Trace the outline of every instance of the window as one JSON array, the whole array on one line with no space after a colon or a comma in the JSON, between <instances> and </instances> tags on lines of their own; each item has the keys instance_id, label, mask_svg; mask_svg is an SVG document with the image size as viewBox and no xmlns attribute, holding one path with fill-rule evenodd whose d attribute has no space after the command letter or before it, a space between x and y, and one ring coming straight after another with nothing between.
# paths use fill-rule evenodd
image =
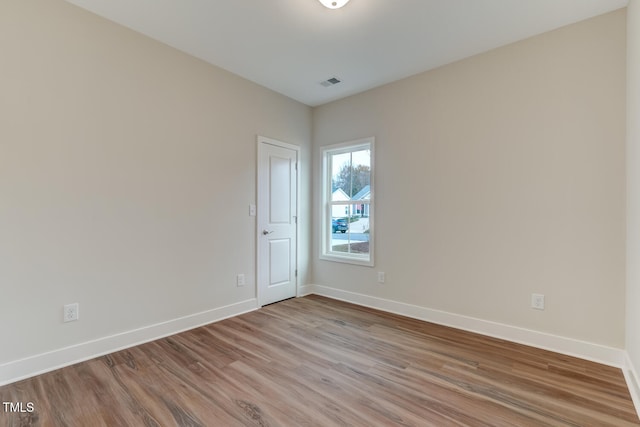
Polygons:
<instances>
[{"instance_id":1,"label":"window","mask_svg":"<svg viewBox=\"0 0 640 427\"><path fill-rule=\"evenodd\" d=\"M321 258L336 261L373 266L373 221L374 191L373 180L374 138L366 139L324 147L322 151L323 164L322 221L322 245Z\"/></svg>"}]
</instances>

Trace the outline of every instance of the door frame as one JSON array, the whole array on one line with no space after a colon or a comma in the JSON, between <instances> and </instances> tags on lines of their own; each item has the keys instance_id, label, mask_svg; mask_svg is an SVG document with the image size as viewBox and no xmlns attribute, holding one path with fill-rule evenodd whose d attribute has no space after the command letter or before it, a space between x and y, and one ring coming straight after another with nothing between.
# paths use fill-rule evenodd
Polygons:
<instances>
[{"instance_id":1,"label":"door frame","mask_svg":"<svg viewBox=\"0 0 640 427\"><path fill-rule=\"evenodd\" d=\"M295 297L299 297L298 267L299 251L299 215L300 211L299 207L300 203L300 169L298 165L300 160L300 146L295 145L259 135L257 135L256 177L257 214L255 228L256 254L255 258L256 262L256 276L255 280L256 286L256 298L258 307L262 306L263 297L262 292L262 287L260 281L261 274L260 241L260 229L264 216L263 207L265 203L264 196L266 195L261 191L263 183L260 182L260 163L261 155L265 145L269 145L292 150L296 152L296 165L295 172L296 194L295 213L296 211L295 234L296 250L293 258L295 273L294 279L295 285Z\"/></svg>"}]
</instances>

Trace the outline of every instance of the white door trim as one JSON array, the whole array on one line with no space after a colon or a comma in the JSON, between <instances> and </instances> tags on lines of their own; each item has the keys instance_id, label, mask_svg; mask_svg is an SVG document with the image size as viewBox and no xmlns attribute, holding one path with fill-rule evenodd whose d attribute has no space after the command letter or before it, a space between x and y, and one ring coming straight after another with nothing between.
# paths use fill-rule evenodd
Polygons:
<instances>
[{"instance_id":1,"label":"white door trim","mask_svg":"<svg viewBox=\"0 0 640 427\"><path fill-rule=\"evenodd\" d=\"M264 213L260 207L264 205L263 194L260 190L259 169L262 150L265 144L292 150L296 152L296 162L299 163L301 147L274 139L258 135L257 140L256 174L257 212L255 233L256 239L256 275L255 279L256 289L256 298L258 302L258 306L262 306L264 299L260 284L261 271L260 246L261 230L260 228L264 218ZM297 220L295 226L296 234L295 238L296 244L295 258L294 260L296 273L298 269L299 249L299 231L300 178L300 169L296 163L296 201L295 206ZM297 273L294 278L295 282L295 296L300 297L300 289Z\"/></svg>"}]
</instances>

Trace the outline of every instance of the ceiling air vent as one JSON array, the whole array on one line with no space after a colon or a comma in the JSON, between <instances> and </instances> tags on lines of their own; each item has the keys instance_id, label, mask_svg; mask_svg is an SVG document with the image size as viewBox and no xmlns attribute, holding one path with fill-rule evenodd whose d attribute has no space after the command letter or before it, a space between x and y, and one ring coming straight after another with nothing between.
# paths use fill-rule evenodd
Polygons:
<instances>
[{"instance_id":1,"label":"ceiling air vent","mask_svg":"<svg viewBox=\"0 0 640 427\"><path fill-rule=\"evenodd\" d=\"M321 85L325 87L329 87L339 83L342 81L335 77L333 77L320 83Z\"/></svg>"}]
</instances>

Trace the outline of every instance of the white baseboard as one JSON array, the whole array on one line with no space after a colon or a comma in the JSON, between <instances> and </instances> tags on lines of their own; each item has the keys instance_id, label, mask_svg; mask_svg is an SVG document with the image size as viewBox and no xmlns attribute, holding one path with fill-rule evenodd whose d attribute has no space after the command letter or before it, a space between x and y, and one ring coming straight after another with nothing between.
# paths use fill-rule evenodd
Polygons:
<instances>
[{"instance_id":1,"label":"white baseboard","mask_svg":"<svg viewBox=\"0 0 640 427\"><path fill-rule=\"evenodd\" d=\"M315 291L315 286L313 285L303 285L298 287L298 292L297 297L303 297L314 293Z\"/></svg>"},{"instance_id":2,"label":"white baseboard","mask_svg":"<svg viewBox=\"0 0 640 427\"><path fill-rule=\"evenodd\" d=\"M485 320L432 309L405 303L370 296L319 285L315 285L313 293L324 296L417 319L510 341L592 361L599 363L624 369L627 364L624 350L536 331Z\"/></svg>"},{"instance_id":3,"label":"white baseboard","mask_svg":"<svg viewBox=\"0 0 640 427\"><path fill-rule=\"evenodd\" d=\"M190 315L86 342L6 363L0 365L0 386L4 385L90 359L164 337L255 310L259 308L256 299L252 299Z\"/></svg>"},{"instance_id":4,"label":"white baseboard","mask_svg":"<svg viewBox=\"0 0 640 427\"><path fill-rule=\"evenodd\" d=\"M634 365L631 360L628 353L625 351L626 366L623 370L624 376L632 398L634 404L639 417L640 417L640 379Z\"/></svg>"}]
</instances>

